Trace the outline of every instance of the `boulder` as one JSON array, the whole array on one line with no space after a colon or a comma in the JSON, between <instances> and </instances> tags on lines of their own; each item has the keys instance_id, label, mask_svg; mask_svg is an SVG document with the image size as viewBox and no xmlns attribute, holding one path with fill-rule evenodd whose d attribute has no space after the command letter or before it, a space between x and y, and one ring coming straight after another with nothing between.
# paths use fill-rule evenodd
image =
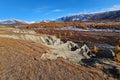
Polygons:
<instances>
[{"instance_id":1,"label":"boulder","mask_svg":"<svg viewBox=\"0 0 120 80\"><path fill-rule=\"evenodd\" d=\"M114 54L113 50L109 49L105 49L101 50L98 50L98 52L94 54L97 55L94 57L99 58L109 58L113 59L115 56L115 52Z\"/></svg>"},{"instance_id":2,"label":"boulder","mask_svg":"<svg viewBox=\"0 0 120 80\"><path fill-rule=\"evenodd\" d=\"M83 57L87 59L92 57L93 56L95 55L93 54L92 53L91 51L86 44L84 44L79 50L79 54L83 56Z\"/></svg>"}]
</instances>

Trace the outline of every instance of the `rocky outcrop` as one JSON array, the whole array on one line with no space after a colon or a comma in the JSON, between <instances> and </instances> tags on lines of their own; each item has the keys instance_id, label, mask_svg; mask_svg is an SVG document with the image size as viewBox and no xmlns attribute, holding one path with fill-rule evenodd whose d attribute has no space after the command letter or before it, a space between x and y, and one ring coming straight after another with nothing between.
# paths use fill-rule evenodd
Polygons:
<instances>
[{"instance_id":1,"label":"rocky outcrop","mask_svg":"<svg viewBox=\"0 0 120 80\"><path fill-rule=\"evenodd\" d=\"M68 50L64 48L62 48L66 50L56 49L51 52L54 52L50 54L48 53L42 55L41 58L44 59L56 60L56 59L61 57L69 61L76 62L74 63L78 63L83 59L88 59L94 56L94 54L92 54L90 49L85 45L84 45L80 48L79 48L74 51ZM65 44L64 43L64 45L65 45ZM73 47L74 47L74 46L73 45ZM71 48L71 47L70 46L70 48Z\"/></svg>"},{"instance_id":2,"label":"rocky outcrop","mask_svg":"<svg viewBox=\"0 0 120 80\"><path fill-rule=\"evenodd\" d=\"M34 42L42 44L47 46L53 49L50 51L53 53L49 53L43 54L41 58L44 59L49 59L51 60L56 59L60 57L64 58L64 59L78 63L81 59L87 59L91 57L92 55L92 54L89 48L85 45L82 45L84 46L80 48L77 44L71 41L64 42L60 40L61 39L55 37L55 36L44 35L36 34L32 31L23 30L15 29L11 29L11 33L9 34L4 34L0 35L2 37L12 38L16 39L27 40L34 41Z\"/></svg>"},{"instance_id":3,"label":"rocky outcrop","mask_svg":"<svg viewBox=\"0 0 120 80\"><path fill-rule=\"evenodd\" d=\"M90 49L89 49L87 45L83 45L80 49L78 49L80 55L81 55L85 56L83 57L87 59L95 55L93 54L92 53Z\"/></svg>"},{"instance_id":4,"label":"rocky outcrop","mask_svg":"<svg viewBox=\"0 0 120 80\"><path fill-rule=\"evenodd\" d=\"M115 55L115 52L113 50L109 49L100 49L102 50L97 50L99 51L95 53L95 57L98 58L107 58L114 59Z\"/></svg>"}]
</instances>

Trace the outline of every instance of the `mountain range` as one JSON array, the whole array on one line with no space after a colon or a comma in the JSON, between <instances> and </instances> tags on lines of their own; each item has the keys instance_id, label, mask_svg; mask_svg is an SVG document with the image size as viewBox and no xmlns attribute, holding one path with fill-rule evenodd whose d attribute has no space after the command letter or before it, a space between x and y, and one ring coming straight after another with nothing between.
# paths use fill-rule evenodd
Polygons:
<instances>
[{"instance_id":1,"label":"mountain range","mask_svg":"<svg viewBox=\"0 0 120 80\"><path fill-rule=\"evenodd\" d=\"M79 21L96 21L100 20L109 21L119 21L120 23L120 10L115 10L117 11L110 11L97 13L89 14L83 14L75 15L67 16L56 19L53 21L58 22L64 22ZM8 20L0 20L0 24L2 25L13 24L25 24L29 23L21 20L14 19L10 19ZM37 21L34 23L45 22L50 22L54 20L51 20L43 20L41 21Z\"/></svg>"},{"instance_id":2,"label":"mountain range","mask_svg":"<svg viewBox=\"0 0 120 80\"><path fill-rule=\"evenodd\" d=\"M120 10L115 10L117 11L110 11L98 13L88 14L81 14L77 15L67 16L56 19L57 22L64 22L77 21L85 21L98 20L120 20Z\"/></svg>"},{"instance_id":3,"label":"mountain range","mask_svg":"<svg viewBox=\"0 0 120 80\"><path fill-rule=\"evenodd\" d=\"M0 20L0 24L2 25L15 24L26 24L27 22L20 20L14 19L10 19L8 20Z\"/></svg>"}]
</instances>

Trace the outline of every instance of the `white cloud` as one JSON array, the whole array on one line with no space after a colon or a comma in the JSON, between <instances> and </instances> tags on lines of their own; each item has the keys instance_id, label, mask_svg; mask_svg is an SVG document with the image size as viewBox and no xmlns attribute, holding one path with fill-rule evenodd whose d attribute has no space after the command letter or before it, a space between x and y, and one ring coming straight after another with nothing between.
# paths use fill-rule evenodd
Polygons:
<instances>
[{"instance_id":1,"label":"white cloud","mask_svg":"<svg viewBox=\"0 0 120 80\"><path fill-rule=\"evenodd\" d=\"M109 11L120 10L120 5L113 5L113 6L106 8L101 9L98 11L94 11L89 13L96 13Z\"/></svg>"},{"instance_id":2,"label":"white cloud","mask_svg":"<svg viewBox=\"0 0 120 80\"><path fill-rule=\"evenodd\" d=\"M98 10L87 12L88 13L97 13L109 11L120 10L120 5L114 5L112 6L107 8L103 8L98 11Z\"/></svg>"},{"instance_id":3,"label":"white cloud","mask_svg":"<svg viewBox=\"0 0 120 80\"><path fill-rule=\"evenodd\" d=\"M56 9L52 10L46 13L46 15L48 15L52 13L58 13L63 11L65 10L59 9Z\"/></svg>"},{"instance_id":4,"label":"white cloud","mask_svg":"<svg viewBox=\"0 0 120 80\"><path fill-rule=\"evenodd\" d=\"M35 23L35 21L24 21L27 22L29 24Z\"/></svg>"},{"instance_id":5,"label":"white cloud","mask_svg":"<svg viewBox=\"0 0 120 80\"><path fill-rule=\"evenodd\" d=\"M94 9L88 10L84 9L83 11L72 13L68 13L64 16L68 15L67 16L75 15L84 14L88 14L99 13L109 11L120 10L120 5L113 5L113 6L105 8L102 8L98 10L99 9Z\"/></svg>"},{"instance_id":6,"label":"white cloud","mask_svg":"<svg viewBox=\"0 0 120 80\"><path fill-rule=\"evenodd\" d=\"M119 10L120 10L120 5L114 5L106 10L109 10L107 11Z\"/></svg>"},{"instance_id":7,"label":"white cloud","mask_svg":"<svg viewBox=\"0 0 120 80\"><path fill-rule=\"evenodd\" d=\"M64 10L58 9L54 9L56 10L52 10L51 12L62 12Z\"/></svg>"}]
</instances>

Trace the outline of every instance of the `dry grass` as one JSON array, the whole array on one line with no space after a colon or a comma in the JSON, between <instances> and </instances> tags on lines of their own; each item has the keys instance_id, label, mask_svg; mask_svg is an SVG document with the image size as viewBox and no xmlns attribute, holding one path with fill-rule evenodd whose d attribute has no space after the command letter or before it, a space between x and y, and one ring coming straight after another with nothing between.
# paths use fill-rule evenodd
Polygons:
<instances>
[{"instance_id":1,"label":"dry grass","mask_svg":"<svg viewBox=\"0 0 120 80\"><path fill-rule=\"evenodd\" d=\"M116 54L115 61L119 62L120 64L120 52Z\"/></svg>"},{"instance_id":2,"label":"dry grass","mask_svg":"<svg viewBox=\"0 0 120 80\"><path fill-rule=\"evenodd\" d=\"M120 44L119 42L120 36L119 37L120 33L112 32L101 32L87 31L88 32L84 31L78 31L64 30L59 30L45 29L38 29L37 32L41 34L45 34L54 35L60 38L64 41L72 41L77 43L81 43L79 42L84 43L103 43L115 45Z\"/></svg>"},{"instance_id":3,"label":"dry grass","mask_svg":"<svg viewBox=\"0 0 120 80\"><path fill-rule=\"evenodd\" d=\"M45 53L50 52L50 48L47 47L41 44L36 43L31 41L20 40L7 38L0 38L0 80L107 80L101 73L101 71L94 68L89 67L85 67L81 66L68 62L63 59L59 59L54 61L44 60L41 59L41 55Z\"/></svg>"},{"instance_id":4,"label":"dry grass","mask_svg":"<svg viewBox=\"0 0 120 80\"><path fill-rule=\"evenodd\" d=\"M33 42L34 41L16 39L6 38L4 38L0 37L0 80L107 80L111 79L115 80L112 78L106 78L100 69L96 68L81 66L77 64L70 62L67 61L62 58L60 58L56 60L45 60L41 59L42 54L47 53L51 54L52 49L48 47L39 43ZM64 31L66 32L58 31L53 31L53 33L50 31L45 31L45 34L55 35L54 34L62 39L67 40L74 40L79 42L79 39L77 38L83 39L87 36L89 40L93 40L93 38L88 37L91 35L96 38L96 36L101 35L100 33L96 34L92 33L83 33L85 32L78 33L77 31L77 35L75 32ZM2 27L0 29L0 35L4 35L2 36L9 35L23 35L27 34L30 35L27 33L16 33L12 31L16 30L12 28ZM32 35L36 35L40 36L41 35L35 34L29 34ZM109 34L107 33L103 36L107 36ZM113 35L110 36L116 35L118 34L115 34L109 33ZM43 33L41 34L44 34L44 30Z\"/></svg>"},{"instance_id":5,"label":"dry grass","mask_svg":"<svg viewBox=\"0 0 120 80\"><path fill-rule=\"evenodd\" d=\"M94 24L94 22L93 22L89 24L87 24L83 22L46 22L48 23L44 22L39 23L27 24L16 25L19 26L21 27L19 28L26 29L24 28L28 29L39 28L43 27L46 28L58 28L59 26L59 28L71 26L75 26L79 28L84 28L84 29L92 27L93 28L105 28L106 29L107 28L114 29L112 28L116 29L120 29L120 24L104 23L102 25L101 22ZM15 26L14 24L13 26ZM99 23L100 23L100 24L99 25Z\"/></svg>"}]
</instances>

